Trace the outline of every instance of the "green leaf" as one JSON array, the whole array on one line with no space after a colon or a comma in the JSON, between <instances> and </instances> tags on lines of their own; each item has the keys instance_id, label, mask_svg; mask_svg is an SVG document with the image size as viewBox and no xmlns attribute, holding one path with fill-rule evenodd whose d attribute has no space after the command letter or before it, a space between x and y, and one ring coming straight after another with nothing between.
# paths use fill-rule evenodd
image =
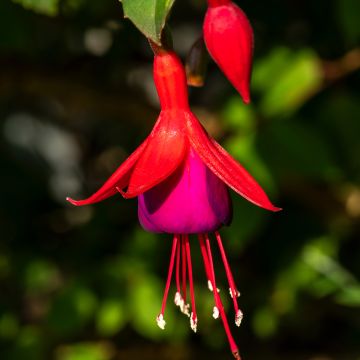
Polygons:
<instances>
[{"instance_id":1,"label":"green leaf","mask_svg":"<svg viewBox=\"0 0 360 360\"><path fill-rule=\"evenodd\" d=\"M58 6L59 0L13 0L13 2L20 4L25 8L39 13L44 15L53 16L57 15L58 11Z\"/></svg>"},{"instance_id":2,"label":"green leaf","mask_svg":"<svg viewBox=\"0 0 360 360\"><path fill-rule=\"evenodd\" d=\"M295 121L291 122L274 122L264 131L259 139L260 154L264 157L266 165L280 178L287 177L303 177L313 179L320 179L328 181L336 181L340 178L342 174L335 161L335 155L331 147L326 140L322 133L316 131L308 125L301 121Z\"/></svg>"},{"instance_id":3,"label":"green leaf","mask_svg":"<svg viewBox=\"0 0 360 360\"><path fill-rule=\"evenodd\" d=\"M360 40L360 31L359 20L358 15L360 11L360 2L357 0L337 0L337 15L338 13L337 19L349 43L354 44Z\"/></svg>"},{"instance_id":4,"label":"green leaf","mask_svg":"<svg viewBox=\"0 0 360 360\"><path fill-rule=\"evenodd\" d=\"M75 282L63 290L54 301L48 315L48 324L53 330L60 334L66 335L75 333L81 329L84 325L88 323L95 313L97 305L97 300L94 294L87 288Z\"/></svg>"},{"instance_id":5,"label":"green leaf","mask_svg":"<svg viewBox=\"0 0 360 360\"><path fill-rule=\"evenodd\" d=\"M312 50L305 49L295 52L285 48L277 48L265 58L255 64L253 79L253 87L255 91L263 92L263 96L260 106L262 113L268 117L276 117L290 115L297 111L321 86L323 79L323 75L318 57Z\"/></svg>"},{"instance_id":6,"label":"green leaf","mask_svg":"<svg viewBox=\"0 0 360 360\"><path fill-rule=\"evenodd\" d=\"M96 323L97 329L100 334L104 336L112 336L117 332L125 325L127 318L125 312L124 306L120 303L118 299L110 300L105 301L101 306L97 315Z\"/></svg>"},{"instance_id":7,"label":"green leaf","mask_svg":"<svg viewBox=\"0 0 360 360\"><path fill-rule=\"evenodd\" d=\"M109 360L112 356L112 348L106 343L95 343L85 342L83 343L78 343L61 347L57 352L56 356L56 360Z\"/></svg>"},{"instance_id":8,"label":"green leaf","mask_svg":"<svg viewBox=\"0 0 360 360\"><path fill-rule=\"evenodd\" d=\"M342 290L340 294L336 296L336 301L341 304L347 306L359 307L360 305L360 285L355 285L349 286Z\"/></svg>"},{"instance_id":9,"label":"green leaf","mask_svg":"<svg viewBox=\"0 0 360 360\"><path fill-rule=\"evenodd\" d=\"M174 2L174 0L120 0L122 3L125 17L129 18L144 35L159 45L161 45L161 33L165 25L168 16Z\"/></svg>"}]
</instances>

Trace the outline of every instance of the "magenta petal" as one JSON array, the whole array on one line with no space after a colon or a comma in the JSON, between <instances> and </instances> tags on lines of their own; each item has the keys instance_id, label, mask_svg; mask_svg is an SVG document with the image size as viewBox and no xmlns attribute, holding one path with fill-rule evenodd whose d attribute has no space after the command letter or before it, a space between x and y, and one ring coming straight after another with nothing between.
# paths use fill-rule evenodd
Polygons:
<instances>
[{"instance_id":1,"label":"magenta petal","mask_svg":"<svg viewBox=\"0 0 360 360\"><path fill-rule=\"evenodd\" d=\"M225 184L218 178L207 168L194 151L190 149L186 159L178 169L167 179L138 197L139 199L138 203L139 207L138 211L140 223L146 230L154 232L181 233L204 233L213 231L230 221L232 212L231 209L231 201Z\"/></svg>"}]
</instances>

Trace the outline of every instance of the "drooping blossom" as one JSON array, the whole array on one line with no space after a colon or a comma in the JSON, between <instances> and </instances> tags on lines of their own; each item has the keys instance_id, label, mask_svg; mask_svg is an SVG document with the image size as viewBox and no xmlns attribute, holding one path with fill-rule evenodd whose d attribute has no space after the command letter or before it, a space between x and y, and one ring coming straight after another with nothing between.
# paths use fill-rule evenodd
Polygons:
<instances>
[{"instance_id":1,"label":"drooping blossom","mask_svg":"<svg viewBox=\"0 0 360 360\"><path fill-rule=\"evenodd\" d=\"M221 317L229 342L231 350L236 358L241 359L231 332L217 288L210 244L209 233L214 231L228 278L230 293L234 304L236 325L240 325L242 313L237 304L238 291L235 285L218 229L222 226L230 224L232 213L231 201L228 192L229 187L251 202L268 210L275 211L280 210L272 205L264 191L245 169L238 163L213 139L206 132L189 108L184 67L174 52L159 49L155 55L154 62L154 79L161 106L161 113L151 133L145 140L115 172L96 193L84 200L75 200L68 198L71 203L78 206L96 203L120 192L124 198L138 197L138 214L141 225L148 231L174 234L168 274L161 310L156 321L163 330L166 324L164 314L174 268L176 280L175 304L179 306L182 312L189 316L191 328L197 330L197 320L189 237L190 234L197 234L203 258L209 288L213 293L215 306L213 312L214 318ZM190 305L187 290L189 290Z\"/></svg>"},{"instance_id":2,"label":"drooping blossom","mask_svg":"<svg viewBox=\"0 0 360 360\"><path fill-rule=\"evenodd\" d=\"M204 39L207 48L211 56L243 98L244 103L250 103L250 89L249 91L251 73L253 49L254 43L252 27L246 15L236 4L229 0L208 0L208 7L203 26Z\"/></svg>"}]
</instances>

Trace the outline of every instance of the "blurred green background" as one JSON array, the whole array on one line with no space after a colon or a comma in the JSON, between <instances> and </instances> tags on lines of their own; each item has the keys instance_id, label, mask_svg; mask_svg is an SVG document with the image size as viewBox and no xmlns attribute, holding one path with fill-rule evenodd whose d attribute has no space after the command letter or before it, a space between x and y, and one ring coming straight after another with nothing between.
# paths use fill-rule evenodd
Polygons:
<instances>
[{"instance_id":1,"label":"blurred green background","mask_svg":"<svg viewBox=\"0 0 360 360\"><path fill-rule=\"evenodd\" d=\"M186 319L177 312L170 296L166 312L167 328L162 332L156 325L155 318L160 308L171 246L171 236L147 234L138 224L136 202L117 196L95 206L75 208L65 202L65 196L81 197L92 194L149 132L159 111L151 73L152 55L145 39L128 20L122 20L121 4L113 0L0 0L0 159L1 173L0 210L0 359L110 360L115 359L231 359L221 323L211 318L212 296L207 290L198 247L194 241L193 258L199 316L198 334L193 334ZM270 214L234 195L234 222L221 232L241 294L240 305L245 315L241 329L232 329L245 360L360 360L360 75L360 2L356 0L248 1L237 2L247 13L254 27L256 42L252 87L253 101L247 108L214 63L210 61L205 87L190 90L191 106L207 128L262 184L275 204L285 209L280 213ZM183 58L200 33L205 7L204 0L177 0L170 20L176 49ZM219 255L215 253L218 282L224 295L226 282ZM226 299L230 317L230 300Z\"/></svg>"}]
</instances>

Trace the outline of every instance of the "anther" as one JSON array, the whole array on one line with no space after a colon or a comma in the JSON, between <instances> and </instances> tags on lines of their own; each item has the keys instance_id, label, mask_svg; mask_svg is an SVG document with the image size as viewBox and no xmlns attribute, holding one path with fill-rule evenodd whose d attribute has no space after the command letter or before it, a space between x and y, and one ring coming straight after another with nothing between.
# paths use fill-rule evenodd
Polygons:
<instances>
[{"instance_id":1,"label":"anther","mask_svg":"<svg viewBox=\"0 0 360 360\"><path fill-rule=\"evenodd\" d=\"M240 297L240 295L241 295L239 291L234 288L235 289L229 288L229 291L231 298L234 298L234 294L236 298Z\"/></svg>"},{"instance_id":2,"label":"anther","mask_svg":"<svg viewBox=\"0 0 360 360\"><path fill-rule=\"evenodd\" d=\"M213 309L213 317L214 319L218 319L219 317L219 310L217 306L214 306Z\"/></svg>"},{"instance_id":3,"label":"anther","mask_svg":"<svg viewBox=\"0 0 360 360\"><path fill-rule=\"evenodd\" d=\"M185 303L183 300L181 306L180 304L180 309L182 313L189 317L190 317L190 304L185 304Z\"/></svg>"},{"instance_id":4,"label":"anther","mask_svg":"<svg viewBox=\"0 0 360 360\"><path fill-rule=\"evenodd\" d=\"M193 314L195 313L191 313L190 320L190 326L192 330L196 333L197 331L197 322L198 324L197 317Z\"/></svg>"},{"instance_id":5,"label":"anther","mask_svg":"<svg viewBox=\"0 0 360 360\"><path fill-rule=\"evenodd\" d=\"M181 294L178 292L175 293L174 301L175 305L180 307L182 305L180 304L184 302L184 300L182 298Z\"/></svg>"},{"instance_id":6,"label":"anther","mask_svg":"<svg viewBox=\"0 0 360 360\"><path fill-rule=\"evenodd\" d=\"M243 314L241 310L239 309L236 314L235 317L235 323L237 327L238 325L238 328L241 324L243 318Z\"/></svg>"},{"instance_id":7,"label":"anther","mask_svg":"<svg viewBox=\"0 0 360 360\"><path fill-rule=\"evenodd\" d=\"M157 325L158 325L160 329L164 330L165 328L166 323L164 319L163 314L160 313L157 317L156 319L157 323Z\"/></svg>"},{"instance_id":8,"label":"anther","mask_svg":"<svg viewBox=\"0 0 360 360\"><path fill-rule=\"evenodd\" d=\"M234 358L237 360L241 360L241 358L238 351L234 351L233 354Z\"/></svg>"},{"instance_id":9,"label":"anther","mask_svg":"<svg viewBox=\"0 0 360 360\"><path fill-rule=\"evenodd\" d=\"M213 288L212 283L209 279L208 282L208 289L212 292L213 292ZM219 294L220 290L220 289L218 288L216 289Z\"/></svg>"}]
</instances>

